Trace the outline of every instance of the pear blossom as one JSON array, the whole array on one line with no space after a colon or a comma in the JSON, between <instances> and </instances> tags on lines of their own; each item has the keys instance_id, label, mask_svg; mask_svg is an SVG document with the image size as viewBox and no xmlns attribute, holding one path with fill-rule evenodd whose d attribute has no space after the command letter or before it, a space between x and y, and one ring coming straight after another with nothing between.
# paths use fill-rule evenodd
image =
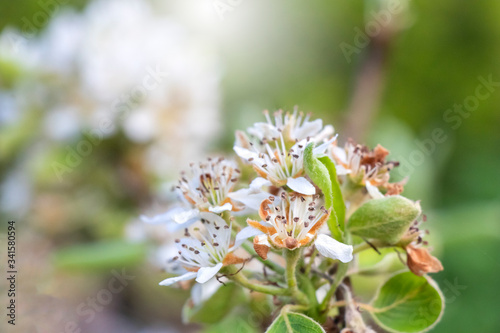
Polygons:
<instances>
[{"instance_id":1,"label":"pear blossom","mask_svg":"<svg viewBox=\"0 0 500 333\"><path fill-rule=\"evenodd\" d=\"M332 159L336 165L337 175L345 179L347 178L354 183L365 186L368 192L372 198L380 198L384 196L380 190L383 189L387 195L396 195L402 192L405 181L394 183L389 183L390 174L389 173L393 168L399 166L399 162L393 161L385 161L389 151L380 145L378 145L371 151L367 146L357 144L350 139L343 148L337 146L336 142L328 148L328 154Z\"/></svg>"},{"instance_id":2,"label":"pear blossom","mask_svg":"<svg viewBox=\"0 0 500 333\"><path fill-rule=\"evenodd\" d=\"M308 196L295 193L287 194L286 192L282 192L280 200L277 200L272 196L262 202L259 212L262 222L255 221L250 219L246 220L248 224L262 233L254 238L254 248L259 255L265 259L267 252L271 246L278 248L284 248L291 250L312 245L313 242L321 255L334 259L338 259L343 262L347 262L351 261L353 257L352 253L353 249L351 245L344 244L324 234L318 234L321 228L330 215L330 211L323 206L319 196Z\"/></svg>"},{"instance_id":3,"label":"pear blossom","mask_svg":"<svg viewBox=\"0 0 500 333\"><path fill-rule=\"evenodd\" d=\"M321 119L310 121L310 113L304 116L303 112L298 112L298 108L295 106L293 114L280 110L274 113L274 122L272 119L268 111L263 111L267 122L257 122L247 130L250 135L254 136L260 140L273 137L279 137L281 132L283 135L283 139L287 142L295 142L310 138L317 142L332 136L334 132L333 126L329 125L324 127Z\"/></svg>"},{"instance_id":4,"label":"pear blossom","mask_svg":"<svg viewBox=\"0 0 500 333\"><path fill-rule=\"evenodd\" d=\"M190 172L182 172L177 189L183 199L201 211L209 210L216 213L220 213L227 210L233 210L233 206L228 195L232 190L239 177L240 172L233 161L228 161L221 157L216 160L209 158L207 162L202 162L197 165L192 163Z\"/></svg>"},{"instance_id":5,"label":"pear blossom","mask_svg":"<svg viewBox=\"0 0 500 333\"><path fill-rule=\"evenodd\" d=\"M187 272L182 275L165 279L158 284L168 286L177 282L195 279L199 283L205 283L211 279L220 271L223 266L239 263L243 263L244 259L239 258L232 253L235 249L239 247L244 240L239 237L237 242L231 245L231 225L228 225L221 217L216 214L208 212L200 212L200 219L203 228L196 228L190 233L186 227L185 232L185 237L174 241L178 251L178 255L173 258L173 261L183 266ZM248 229L244 229L243 233L247 233Z\"/></svg>"},{"instance_id":6,"label":"pear blossom","mask_svg":"<svg viewBox=\"0 0 500 333\"><path fill-rule=\"evenodd\" d=\"M255 124L247 130L252 140L243 132L237 132L234 150L239 157L251 164L256 172L263 178L267 179L274 185L280 187L285 185L296 192L307 195L314 195L316 191L315 187L304 177L303 160L304 150L309 142L322 143L313 151L316 155L324 153L334 139L330 138L333 134L334 130L332 126L323 127L321 120L309 121L309 115L305 116L296 109L293 114L287 113L284 116L281 110L274 114L274 123L271 119L268 112L264 112L267 122Z\"/></svg>"},{"instance_id":7,"label":"pear blossom","mask_svg":"<svg viewBox=\"0 0 500 333\"><path fill-rule=\"evenodd\" d=\"M234 205L228 195L232 190L239 177L240 172L237 168L234 162L226 160L222 157L217 159L208 158L207 162L202 162L198 164L191 164L191 169L187 172L182 172L181 177L175 189L185 205L177 207L171 209L165 213L149 218L141 215L142 220L146 222L155 224L162 223L173 224L172 231L179 227L185 227L195 222L200 215L200 212L208 211L216 213L221 213L225 211L240 210L242 206Z\"/></svg>"}]
</instances>

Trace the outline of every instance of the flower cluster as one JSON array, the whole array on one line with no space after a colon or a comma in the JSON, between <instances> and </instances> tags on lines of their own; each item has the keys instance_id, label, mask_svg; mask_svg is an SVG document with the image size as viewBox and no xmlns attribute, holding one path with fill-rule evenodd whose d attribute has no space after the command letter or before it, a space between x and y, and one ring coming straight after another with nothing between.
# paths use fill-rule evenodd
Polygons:
<instances>
[{"instance_id":1,"label":"flower cluster","mask_svg":"<svg viewBox=\"0 0 500 333\"><path fill-rule=\"evenodd\" d=\"M183 172L175 189L182 204L151 218L143 216L143 221L155 224L164 223L173 235L183 232L183 237L176 238L174 244L177 254L168 260L171 276L159 283L166 286L179 282L195 279L197 283L192 287L192 303L198 306L212 296L217 288L210 287L210 293L203 290L224 278L253 291L274 295L276 306L295 306L307 313L316 315L315 319L321 322L338 306L346 306L345 316L338 329L344 331L351 329L373 332L356 310L360 305L356 302L348 283L351 275L364 269L354 256L363 254L365 250L387 248L403 248L407 254L407 266L414 276L421 276L444 269L438 259L430 255L418 226L422 218L420 204L401 196L404 182L390 183L390 172L399 163L387 160L389 151L379 145L372 149L349 141L340 149L332 126L324 126L321 120L314 120L295 109L293 113L275 112L273 117L265 110L266 122L256 123L245 132L237 131L234 152L241 158L242 164L223 158L213 158L198 164L191 164L189 171ZM248 261L259 262L274 272L261 274L258 264L242 270ZM331 302L341 294L344 299Z\"/></svg>"}]
</instances>

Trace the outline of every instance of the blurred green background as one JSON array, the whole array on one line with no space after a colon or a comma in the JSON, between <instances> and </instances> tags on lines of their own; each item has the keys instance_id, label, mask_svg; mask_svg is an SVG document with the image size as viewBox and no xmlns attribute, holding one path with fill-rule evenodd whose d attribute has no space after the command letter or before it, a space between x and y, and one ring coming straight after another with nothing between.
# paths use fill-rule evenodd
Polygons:
<instances>
[{"instance_id":1,"label":"blurred green background","mask_svg":"<svg viewBox=\"0 0 500 333\"><path fill-rule=\"evenodd\" d=\"M343 141L349 137L371 145L380 143L391 151L391 158L402 162L394 177L410 176L404 195L420 201L427 215L435 255L441 259L445 270L434 275L447 299L445 315L433 332L500 332L500 320L497 313L500 294L496 282L500 273L500 198L498 177L500 164L500 86L492 84L485 99L473 99L482 80L500 81L500 2L483 0L473 2L444 0L437 3L415 0L401 5L397 15L391 13L387 22L379 14L383 1L245 1L220 1L228 6L222 16L216 0L202 5L194 1L164 1L160 5L166 16L171 17L193 37L210 47L216 57L220 103L216 104L219 129L210 135L209 152L231 152L234 131L262 119L261 110L292 109L294 104L333 125ZM110 324L94 323L88 331L125 332L125 325L132 331L160 332L197 330L196 326L183 327L178 318L186 292L156 287L163 275L147 261L148 243L123 241L124 231L151 206L166 208L170 198L162 195L162 184L175 180L178 170L186 167L187 162L172 162L173 167L162 172L151 172L142 162L151 141L136 142L119 130L102 141L61 183L51 167L53 161L64 161L67 145L75 146L83 136L77 135L65 141L46 140L43 145L37 144L45 135L39 130L50 107L44 108L43 103L19 116L15 122L0 123L0 175L3 185L1 218L18 220L21 268L39 278L26 292L38 295L26 298L33 306L19 309L28 313L41 304L49 304L46 298L65 299L76 305L109 281L111 268L127 267L137 278L102 314ZM23 30L24 18L31 18L43 8L37 0L24 0L19 3L0 0L0 29L16 27ZM17 82L30 75L14 61L0 57L0 92L5 94L20 91L22 101L36 99L34 95L23 93ZM29 182L29 199L16 204L15 196L24 194L11 190L19 187ZM379 28L366 46L359 32L370 26ZM67 6L85 13L87 1L76 1ZM463 103L472 103L472 111L454 112ZM441 129L446 139L435 141L432 132ZM37 27L41 36L49 23ZM133 43L133 37L124 34L123 39ZM54 322L65 322L52 313ZM197 131L210 131L202 126ZM346 58L345 50L352 51Z\"/></svg>"}]
</instances>

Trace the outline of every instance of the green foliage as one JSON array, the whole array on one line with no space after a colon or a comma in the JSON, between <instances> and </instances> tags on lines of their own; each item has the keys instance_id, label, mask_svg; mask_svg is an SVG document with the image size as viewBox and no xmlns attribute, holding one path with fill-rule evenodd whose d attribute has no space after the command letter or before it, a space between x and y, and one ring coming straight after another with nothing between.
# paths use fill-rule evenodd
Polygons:
<instances>
[{"instance_id":1,"label":"green foliage","mask_svg":"<svg viewBox=\"0 0 500 333\"><path fill-rule=\"evenodd\" d=\"M201 304L195 306L191 300L188 300L185 304L182 311L183 322L214 324L219 322L243 299L243 294L240 286L239 286L234 283L226 283L226 286L221 286L210 298Z\"/></svg>"},{"instance_id":2,"label":"green foliage","mask_svg":"<svg viewBox=\"0 0 500 333\"><path fill-rule=\"evenodd\" d=\"M385 282L372 302L373 308L370 313L377 323L386 330L392 332L422 332L428 330L438 323L444 309L444 298L437 284L429 277L419 277L410 272L403 272L395 275Z\"/></svg>"},{"instance_id":3,"label":"green foliage","mask_svg":"<svg viewBox=\"0 0 500 333\"><path fill-rule=\"evenodd\" d=\"M338 222L341 231L345 231L345 213L346 209L345 204L343 200L343 196L341 191L337 176L335 164L333 162L328 156L322 156L317 159L324 164L328 171L330 176L330 180L332 189L333 199L333 206Z\"/></svg>"},{"instance_id":4,"label":"green foliage","mask_svg":"<svg viewBox=\"0 0 500 333\"><path fill-rule=\"evenodd\" d=\"M412 201L401 196L390 196L385 198L371 200L365 203L353 213L348 222L348 229L352 234L367 238L376 239L393 244L399 241L402 236L412 223L421 213L420 205Z\"/></svg>"},{"instance_id":5,"label":"green foliage","mask_svg":"<svg viewBox=\"0 0 500 333\"><path fill-rule=\"evenodd\" d=\"M69 270L105 270L118 267L132 266L142 261L145 255L145 247L143 244L131 243L121 240L110 240L80 245L76 245L58 250L54 255L54 262L56 267Z\"/></svg>"},{"instance_id":6,"label":"green foliage","mask_svg":"<svg viewBox=\"0 0 500 333\"><path fill-rule=\"evenodd\" d=\"M19 67L16 63L7 61L1 58L0 59L0 88L12 88L14 85L17 79L21 76L22 72L22 68Z\"/></svg>"},{"instance_id":7,"label":"green foliage","mask_svg":"<svg viewBox=\"0 0 500 333\"><path fill-rule=\"evenodd\" d=\"M296 313L287 313L285 312L278 316L275 320L267 330L266 333L301 333L305 332L312 333L325 333L324 329L316 322L310 318L302 314Z\"/></svg>"},{"instance_id":8,"label":"green foliage","mask_svg":"<svg viewBox=\"0 0 500 333\"><path fill-rule=\"evenodd\" d=\"M304 168L307 174L311 179L321 190L325 196L325 207L332 210L328 223L329 228L334 238L339 241L343 241L343 237L345 214L345 206L337 177L335 166L328 156L324 156L317 159L313 154L314 143L310 143L305 149L304 154Z\"/></svg>"},{"instance_id":9,"label":"green foliage","mask_svg":"<svg viewBox=\"0 0 500 333\"><path fill-rule=\"evenodd\" d=\"M227 332L250 333L260 333L259 329L255 327L250 324L248 319L241 316L228 316L220 322L213 325L202 331L205 333L214 333Z\"/></svg>"}]
</instances>

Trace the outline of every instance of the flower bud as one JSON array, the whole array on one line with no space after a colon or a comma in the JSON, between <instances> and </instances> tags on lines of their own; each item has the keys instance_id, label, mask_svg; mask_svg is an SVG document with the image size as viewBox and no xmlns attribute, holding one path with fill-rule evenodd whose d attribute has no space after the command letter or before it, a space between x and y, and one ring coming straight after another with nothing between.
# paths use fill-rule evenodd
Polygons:
<instances>
[{"instance_id":1,"label":"flower bud","mask_svg":"<svg viewBox=\"0 0 500 333\"><path fill-rule=\"evenodd\" d=\"M368 201L355 211L350 218L348 224L348 230L353 234L361 237L380 240L392 244L397 243L405 233L411 224L421 213L420 203L412 201L404 197L397 195Z\"/></svg>"}]
</instances>

